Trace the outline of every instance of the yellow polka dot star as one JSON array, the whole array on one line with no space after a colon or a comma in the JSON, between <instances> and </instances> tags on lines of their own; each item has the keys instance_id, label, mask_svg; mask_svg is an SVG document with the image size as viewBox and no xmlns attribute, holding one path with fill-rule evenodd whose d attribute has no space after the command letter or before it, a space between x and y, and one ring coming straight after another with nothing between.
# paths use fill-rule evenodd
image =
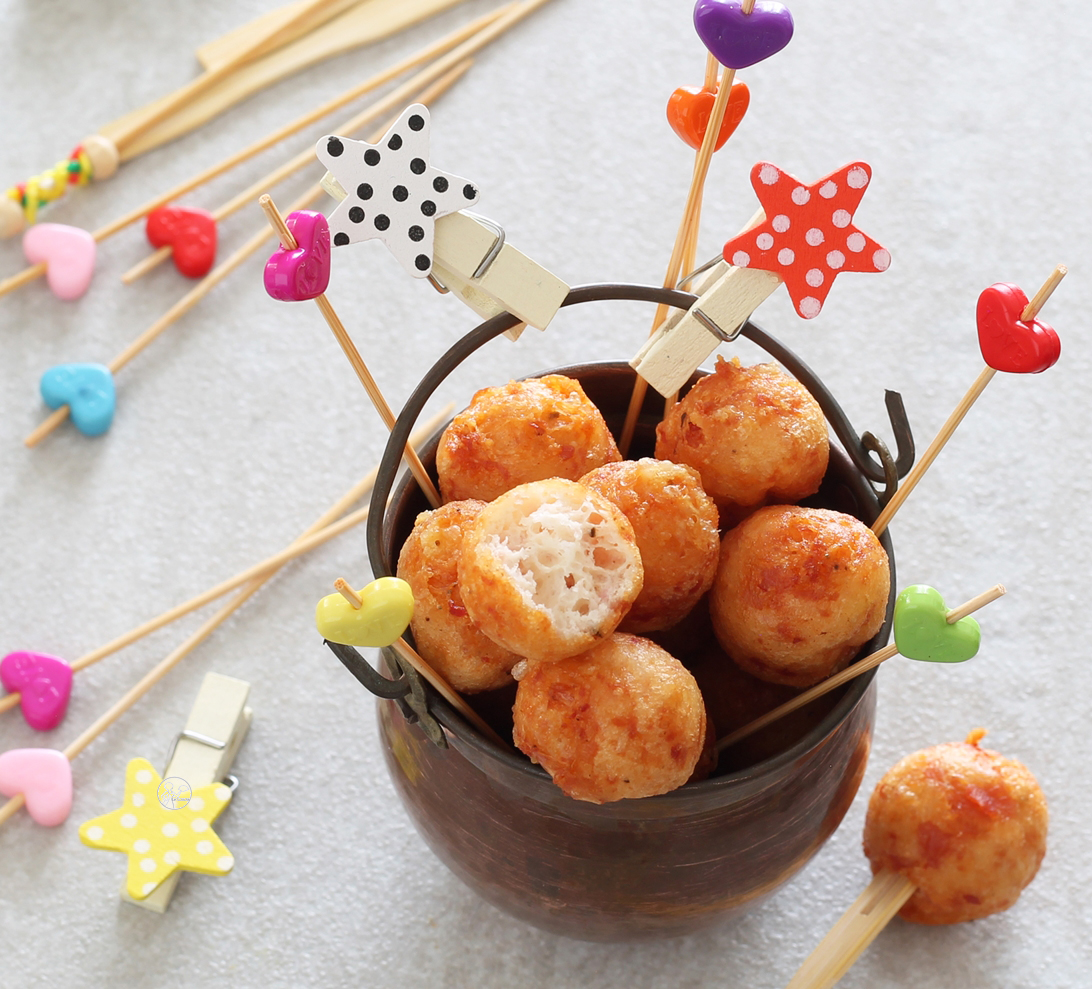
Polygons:
<instances>
[{"instance_id":1,"label":"yellow polka dot star","mask_svg":"<svg viewBox=\"0 0 1092 989\"><path fill-rule=\"evenodd\" d=\"M135 899L144 899L176 871L183 870L222 876L232 870L235 859L210 827L231 799L231 790L221 782L195 788L187 799L172 788L170 799L162 799L162 779L145 758L135 758L127 766L124 804L115 811L85 822L79 830L81 842L90 847L128 854L127 893Z\"/></svg>"}]
</instances>

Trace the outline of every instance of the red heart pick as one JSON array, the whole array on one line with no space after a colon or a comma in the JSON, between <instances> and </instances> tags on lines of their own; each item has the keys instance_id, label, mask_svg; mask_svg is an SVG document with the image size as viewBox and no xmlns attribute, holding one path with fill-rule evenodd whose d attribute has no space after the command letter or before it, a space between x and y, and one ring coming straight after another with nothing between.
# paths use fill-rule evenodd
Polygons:
<instances>
[{"instance_id":1,"label":"red heart pick","mask_svg":"<svg viewBox=\"0 0 1092 989\"><path fill-rule=\"evenodd\" d=\"M983 290L979 297L976 312L980 348L985 363L995 370L1018 373L1036 373L1044 371L1055 363L1060 355L1060 341L1055 330L1050 326L1037 320L1025 321L1020 318L1028 303L1026 295L1017 285L1010 283L997 283Z\"/></svg>"},{"instance_id":2,"label":"red heart pick","mask_svg":"<svg viewBox=\"0 0 1092 989\"><path fill-rule=\"evenodd\" d=\"M165 206L152 211L147 217L146 234L151 244L157 248L169 245L173 248L173 258L177 268L183 274L192 278L201 278L210 271L215 260L217 245L217 226L215 218L207 211L174 206Z\"/></svg>"},{"instance_id":3,"label":"red heart pick","mask_svg":"<svg viewBox=\"0 0 1092 989\"><path fill-rule=\"evenodd\" d=\"M680 87L670 96L667 108L667 118L675 133L695 150L699 149L704 138L715 100L715 91L693 87ZM719 150L727 141L742 120L749 106L749 89L742 80L736 78L732 86L720 131L713 151Z\"/></svg>"}]
</instances>

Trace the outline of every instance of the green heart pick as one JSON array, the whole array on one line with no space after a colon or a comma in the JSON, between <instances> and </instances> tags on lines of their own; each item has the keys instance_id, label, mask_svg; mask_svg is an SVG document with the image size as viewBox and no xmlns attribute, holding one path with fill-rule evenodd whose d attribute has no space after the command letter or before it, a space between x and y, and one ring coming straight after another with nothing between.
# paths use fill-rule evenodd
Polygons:
<instances>
[{"instance_id":1,"label":"green heart pick","mask_svg":"<svg viewBox=\"0 0 1092 989\"><path fill-rule=\"evenodd\" d=\"M980 624L969 615L950 625L946 619L948 609L940 593L930 586L919 584L906 587L896 598L893 623L896 648L899 653L908 658L921 661L949 663L963 662L975 656L979 648L981 636Z\"/></svg>"}]
</instances>

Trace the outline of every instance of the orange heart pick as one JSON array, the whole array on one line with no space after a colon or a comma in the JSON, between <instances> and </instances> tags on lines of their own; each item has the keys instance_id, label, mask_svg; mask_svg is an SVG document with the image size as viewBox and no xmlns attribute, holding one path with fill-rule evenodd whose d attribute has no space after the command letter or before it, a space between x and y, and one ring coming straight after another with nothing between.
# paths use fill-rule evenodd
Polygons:
<instances>
[{"instance_id":1,"label":"orange heart pick","mask_svg":"<svg viewBox=\"0 0 1092 989\"><path fill-rule=\"evenodd\" d=\"M667 118L673 130L689 145L696 150L701 146L715 100L716 91L691 87L680 87L670 96L667 108ZM736 78L733 82L721 128L714 150L719 150L727 141L743 118L749 106L749 89L742 80Z\"/></svg>"}]
</instances>

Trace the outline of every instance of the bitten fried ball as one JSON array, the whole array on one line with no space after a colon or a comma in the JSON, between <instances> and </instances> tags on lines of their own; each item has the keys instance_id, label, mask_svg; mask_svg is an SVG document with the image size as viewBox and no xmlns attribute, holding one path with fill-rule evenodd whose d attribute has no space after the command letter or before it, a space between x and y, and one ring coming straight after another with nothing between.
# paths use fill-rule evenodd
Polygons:
<instances>
[{"instance_id":1,"label":"bitten fried ball","mask_svg":"<svg viewBox=\"0 0 1092 989\"><path fill-rule=\"evenodd\" d=\"M698 472L686 466L647 458L605 465L586 474L580 482L604 495L622 510L632 524L644 568L644 588L619 627L623 631L642 633L669 628L685 617L711 585L716 571L719 551L718 512L711 498L703 490Z\"/></svg>"},{"instance_id":2,"label":"bitten fried ball","mask_svg":"<svg viewBox=\"0 0 1092 989\"><path fill-rule=\"evenodd\" d=\"M656 457L690 465L699 471L703 486L720 508L722 524L733 525L759 506L770 504L794 503L816 492L827 469L829 444L826 421L818 404L804 386L772 363L743 368L737 358L728 361L718 358L714 373L700 379L657 427Z\"/></svg>"},{"instance_id":3,"label":"bitten fried ball","mask_svg":"<svg viewBox=\"0 0 1092 989\"><path fill-rule=\"evenodd\" d=\"M585 651L614 631L641 590L643 569L632 526L621 511L605 497L576 482L557 478L520 485L488 504L463 536L458 582L471 619L489 637L507 649L532 659L559 659Z\"/></svg>"},{"instance_id":4,"label":"bitten fried ball","mask_svg":"<svg viewBox=\"0 0 1092 989\"><path fill-rule=\"evenodd\" d=\"M693 677L676 659L645 638L617 633L579 657L533 665L519 681L514 708L514 742L531 760L540 764L567 795L579 800L601 803L664 793L686 783L702 755L706 729L704 701Z\"/></svg>"},{"instance_id":5,"label":"bitten fried ball","mask_svg":"<svg viewBox=\"0 0 1092 989\"><path fill-rule=\"evenodd\" d=\"M875 872L885 869L900 873L918 887L899 913L908 921L926 924L945 924L977 919L1010 908L1035 875L1045 854L1048 814L1044 793L1026 766L977 745L984 733L977 729L965 742L936 745L905 757L882 778L871 796L865 821L864 850Z\"/></svg>"},{"instance_id":6,"label":"bitten fried ball","mask_svg":"<svg viewBox=\"0 0 1092 989\"><path fill-rule=\"evenodd\" d=\"M402 548L396 574L409 584L415 600L411 628L419 653L460 692L471 693L494 689L511 682L510 670L520 657L498 645L479 630L469 616L456 580L463 535L485 507L485 502L468 500L448 503L436 510L421 513Z\"/></svg>"},{"instance_id":7,"label":"bitten fried ball","mask_svg":"<svg viewBox=\"0 0 1092 989\"><path fill-rule=\"evenodd\" d=\"M719 566L709 598L714 631L723 648L741 668L763 679L796 687L808 687L845 667L861 646L876 634L883 624L890 588L890 575L886 553L874 533L858 519L839 512L795 506L771 506L759 510L727 533L722 541Z\"/></svg>"},{"instance_id":8,"label":"bitten fried ball","mask_svg":"<svg viewBox=\"0 0 1092 989\"><path fill-rule=\"evenodd\" d=\"M555 374L479 390L466 410L456 416L441 437L436 459L440 490L445 501L474 498L489 501L519 484L554 477L576 480L595 467L621 459L614 440L599 410L586 396L578 380Z\"/></svg>"}]
</instances>

